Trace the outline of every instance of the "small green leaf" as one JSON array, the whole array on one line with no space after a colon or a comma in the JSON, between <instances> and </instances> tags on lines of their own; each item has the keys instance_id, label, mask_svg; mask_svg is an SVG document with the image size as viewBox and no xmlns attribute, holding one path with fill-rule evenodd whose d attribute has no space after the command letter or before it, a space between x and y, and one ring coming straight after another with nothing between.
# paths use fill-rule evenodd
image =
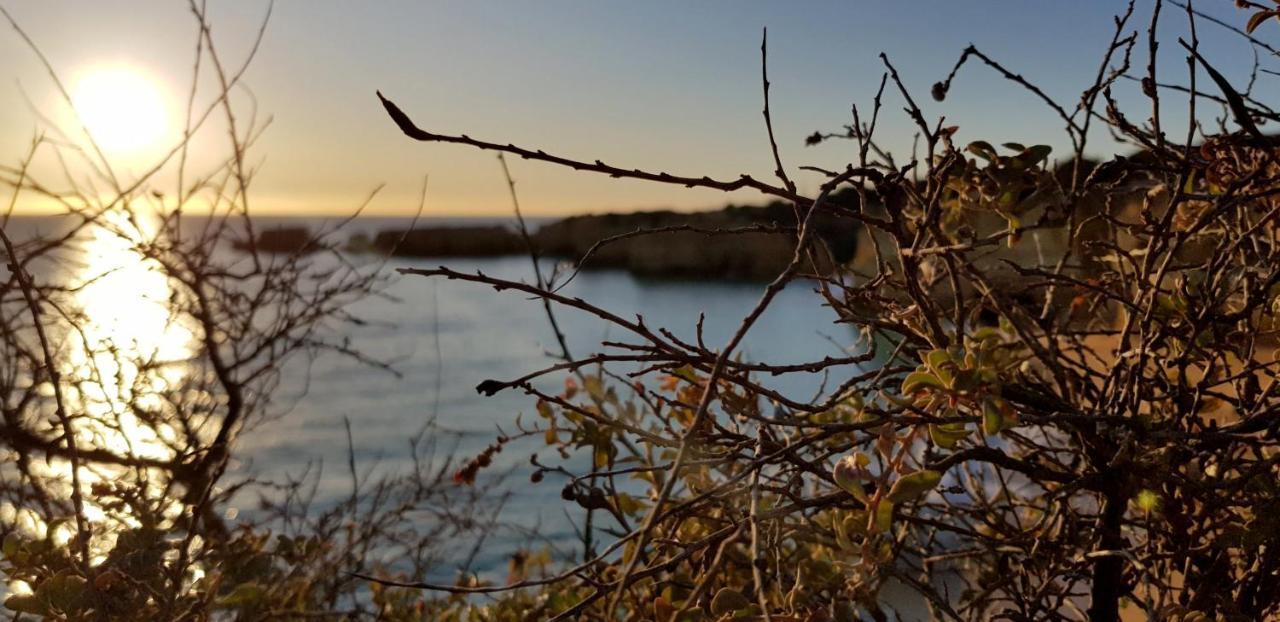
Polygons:
<instances>
[{"instance_id":1,"label":"small green leaf","mask_svg":"<svg viewBox=\"0 0 1280 622\"><path fill-rule=\"evenodd\" d=\"M945 389L946 385L943 381L933 374L928 372L917 371L910 374L904 379L901 389L902 394L909 395L914 393L921 389L926 388Z\"/></svg>"},{"instance_id":2,"label":"small green leaf","mask_svg":"<svg viewBox=\"0 0 1280 622\"><path fill-rule=\"evenodd\" d=\"M989 396L983 402L983 431L989 436L995 435L1012 426L1013 422L1009 416L1010 408L1006 401L999 397Z\"/></svg>"},{"instance_id":3,"label":"small green leaf","mask_svg":"<svg viewBox=\"0 0 1280 622\"><path fill-rule=\"evenodd\" d=\"M843 521L836 519L833 525L833 531L835 536L836 544L839 550L848 551L852 551L855 546L848 535L853 532L850 528L850 523L853 517L846 517ZM862 524L862 528L865 532L866 524L866 517L864 513Z\"/></svg>"},{"instance_id":4,"label":"small green leaf","mask_svg":"<svg viewBox=\"0 0 1280 622\"><path fill-rule=\"evenodd\" d=\"M938 446L945 449L953 449L958 442L968 437L969 431L964 423L956 422L958 423L938 424L932 424L928 427L931 440Z\"/></svg>"},{"instance_id":5,"label":"small green leaf","mask_svg":"<svg viewBox=\"0 0 1280 622\"><path fill-rule=\"evenodd\" d=\"M954 364L950 353L944 349L935 349L926 354L924 359L927 367L932 371L936 372Z\"/></svg>"},{"instance_id":6,"label":"small green leaf","mask_svg":"<svg viewBox=\"0 0 1280 622\"><path fill-rule=\"evenodd\" d=\"M894 503L887 499L882 499L879 503L876 509L875 522L875 528L877 532L881 533L889 531L892 525Z\"/></svg>"},{"instance_id":7,"label":"small green leaf","mask_svg":"<svg viewBox=\"0 0 1280 622\"><path fill-rule=\"evenodd\" d=\"M968 337L975 342L992 341L997 341L1001 338L999 332L996 328L989 326L984 326L977 329Z\"/></svg>"},{"instance_id":8,"label":"small green leaf","mask_svg":"<svg viewBox=\"0 0 1280 622\"><path fill-rule=\"evenodd\" d=\"M618 493L615 498L615 505L618 510L624 514L629 515L633 515L638 513L648 506L634 497L625 493Z\"/></svg>"},{"instance_id":9,"label":"small green leaf","mask_svg":"<svg viewBox=\"0 0 1280 622\"><path fill-rule=\"evenodd\" d=\"M601 379L596 376L586 376L584 379L584 386L589 396L596 401L604 401L605 397L605 391Z\"/></svg>"},{"instance_id":10,"label":"small green leaf","mask_svg":"<svg viewBox=\"0 0 1280 622\"><path fill-rule=\"evenodd\" d=\"M1010 249L1015 246L1022 236L1018 230L1022 225L1021 220L1015 216L1010 215L1006 217L1008 234L1007 241L1007 245Z\"/></svg>"},{"instance_id":11,"label":"small green leaf","mask_svg":"<svg viewBox=\"0 0 1280 622\"><path fill-rule=\"evenodd\" d=\"M903 476L896 481L888 494L886 498L893 503L899 503L917 499L937 487L941 480L942 473L932 470L921 470Z\"/></svg>"},{"instance_id":12,"label":"small green leaf","mask_svg":"<svg viewBox=\"0 0 1280 622\"><path fill-rule=\"evenodd\" d=\"M697 378L696 374L691 366L686 365L670 371L671 375L692 383L696 382Z\"/></svg>"}]
</instances>

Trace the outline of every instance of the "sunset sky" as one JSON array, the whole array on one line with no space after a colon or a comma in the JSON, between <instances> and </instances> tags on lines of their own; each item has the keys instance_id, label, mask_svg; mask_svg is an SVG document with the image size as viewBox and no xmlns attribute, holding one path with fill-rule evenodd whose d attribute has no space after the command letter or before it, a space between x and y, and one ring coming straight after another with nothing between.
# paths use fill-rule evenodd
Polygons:
<instances>
[{"instance_id":1,"label":"sunset sky","mask_svg":"<svg viewBox=\"0 0 1280 622\"><path fill-rule=\"evenodd\" d=\"M804 135L848 123L850 103L868 106L882 70L877 53L888 52L929 115L943 114L961 127L959 139L1065 144L1056 117L1032 98L978 65L969 65L944 104L929 99L929 86L944 76L969 42L1037 82L1069 106L1092 79L1122 1L846 2L453 2L282 0L275 5L263 45L246 77L261 116L274 119L251 158L262 165L253 190L260 213L335 213L350 210L377 184L387 184L369 211L388 214L412 212L423 174L431 176L427 212L434 215L500 215L510 208L495 156L460 146L415 143L400 135L378 105L374 92L380 89L425 128L542 149L570 157L697 176L771 175L772 166L761 116L760 28L769 27L774 118L784 160L793 170L801 165L838 166L850 158L848 142L804 148ZM169 133L146 142L171 141L173 126L151 123L160 116L178 118L188 85L197 29L185 2L173 0L0 0L45 53L69 87L92 88L92 76L124 69L158 89L165 109L133 112L148 131ZM513 168L526 209L540 215L643 208L707 208L756 198L622 181L515 160ZM0 162L14 166L42 123L31 106L54 121L65 118L54 88L36 58L11 28L3 27L0 41ZM244 59L267 5L258 0L210 1L215 40L229 65ZM1204 53L1243 86L1252 58L1248 46L1219 27L1203 23ZM1187 68L1173 42L1186 30L1185 13L1167 2L1161 79L1184 84ZM899 150L910 148L912 129L893 96L882 120L882 142ZM1205 11L1239 25L1248 17L1225 0L1199 2ZM1265 95L1276 92L1276 76L1263 75L1257 87ZM1136 103L1137 84L1124 82L1122 101ZM1099 133L1094 153L1110 153L1116 146ZM1150 16L1143 7L1130 26L1144 32ZM801 189L815 189L817 177L799 173ZM1135 65L1146 67L1145 39L1135 53ZM209 159L217 154L215 142L199 143ZM1272 24L1261 36L1270 41L1280 29ZM1171 119L1185 101L1169 102Z\"/></svg>"}]
</instances>

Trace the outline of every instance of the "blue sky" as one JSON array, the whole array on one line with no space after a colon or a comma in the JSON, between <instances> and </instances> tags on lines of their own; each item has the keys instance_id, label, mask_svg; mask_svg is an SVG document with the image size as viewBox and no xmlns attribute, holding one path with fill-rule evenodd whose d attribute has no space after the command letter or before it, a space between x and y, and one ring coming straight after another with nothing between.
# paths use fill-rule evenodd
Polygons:
<instances>
[{"instance_id":1,"label":"blue sky","mask_svg":"<svg viewBox=\"0 0 1280 622\"><path fill-rule=\"evenodd\" d=\"M1034 99L978 65L968 65L945 103L932 102L928 86L943 77L970 41L1070 105L1090 82L1123 1L717 2L454 2L279 0L248 81L261 114L274 120L254 152L262 165L254 189L260 210L298 213L350 209L375 185L387 184L372 211L399 214L413 209L422 174L432 176L427 210L434 214L496 214L509 208L495 157L459 146L415 144L400 136L378 107L373 91L380 89L425 127L627 166L709 176L771 175L772 165L760 112L759 46L762 27L769 27L774 119L785 162L793 169L801 165L838 166L850 156L847 142L806 149L802 138L816 129L835 129L849 120L850 103L868 106L882 70L877 54L887 52L930 116L943 115L961 128L959 138L1065 145L1060 122ZM73 76L101 63L126 63L155 79L179 101L188 81L196 27L183 3L172 0L0 0L38 43L62 76ZM512 162L524 204L535 215L666 207L692 209L753 200L749 192L732 196L602 178L527 162ZM233 64L243 56L267 4L257 0L212 0L212 18L219 49ZM42 111L56 104L48 79L14 33L0 28L0 82L19 85ZM17 89L0 89L0 160L13 164L40 123ZM1242 85L1253 59L1248 46L1216 25L1200 24L1205 54ZM1161 79L1185 83L1186 69L1175 39L1186 34L1185 13L1166 2ZM887 98L880 138L896 150L908 149L913 131L896 96ZM1197 8L1239 25L1248 17L1227 0L1201 0ZM1123 83L1120 94L1138 120L1147 110L1133 83ZM1152 2L1142 1L1130 27L1145 32ZM1098 132L1094 152L1107 155L1118 148ZM1275 93L1275 76L1263 76L1257 89L1264 97ZM799 174L802 190L817 187L817 177ZM1183 101L1173 100L1165 113L1175 120ZM1146 64L1145 41L1133 58L1140 68ZM1269 24L1262 37L1272 41L1280 25ZM202 148L218 153L212 138Z\"/></svg>"}]
</instances>

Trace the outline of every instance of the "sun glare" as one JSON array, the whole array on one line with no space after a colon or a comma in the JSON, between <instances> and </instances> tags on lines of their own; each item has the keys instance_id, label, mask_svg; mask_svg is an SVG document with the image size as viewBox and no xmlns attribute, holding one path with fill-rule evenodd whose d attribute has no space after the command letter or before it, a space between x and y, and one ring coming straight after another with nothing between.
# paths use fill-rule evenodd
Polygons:
<instances>
[{"instance_id":1,"label":"sun glare","mask_svg":"<svg viewBox=\"0 0 1280 622\"><path fill-rule=\"evenodd\" d=\"M71 95L72 102L83 125L101 149L114 154L133 153L156 146L166 135L170 123L168 106L163 91L154 80L138 70L123 65L94 69L84 74L74 85Z\"/></svg>"}]
</instances>

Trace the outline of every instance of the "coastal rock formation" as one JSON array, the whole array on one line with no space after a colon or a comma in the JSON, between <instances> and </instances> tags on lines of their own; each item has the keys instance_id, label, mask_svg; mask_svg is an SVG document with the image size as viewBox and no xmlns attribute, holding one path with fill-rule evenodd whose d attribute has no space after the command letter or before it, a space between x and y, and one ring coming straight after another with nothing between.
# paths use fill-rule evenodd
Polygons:
<instances>
[{"instance_id":1,"label":"coastal rock formation","mask_svg":"<svg viewBox=\"0 0 1280 622\"><path fill-rule=\"evenodd\" d=\"M380 252L396 256L417 257L487 257L526 253L527 247L518 233L501 226L420 228L407 231L401 230L392 230L380 232L373 241L373 247Z\"/></svg>"},{"instance_id":2,"label":"coastal rock formation","mask_svg":"<svg viewBox=\"0 0 1280 622\"><path fill-rule=\"evenodd\" d=\"M233 245L240 250L252 250L271 253L304 253L319 250L319 246L307 227L275 227L260 231L253 241L242 240L236 241Z\"/></svg>"},{"instance_id":3,"label":"coastal rock formation","mask_svg":"<svg viewBox=\"0 0 1280 622\"><path fill-rule=\"evenodd\" d=\"M773 278L790 262L794 247L794 212L788 204L776 203L761 207L732 207L706 212L649 211L632 213L574 216L543 226L532 233L532 240L540 255L579 261L601 240L638 231L691 226L699 231L667 231L635 236L604 245L588 258L584 268L621 268L638 275L675 278L765 280ZM444 227L381 231L373 241L372 248L389 255L414 257L480 257L525 254L529 249L519 233L503 226L476 226L472 227ZM854 255L856 237L854 223L825 214L814 219L816 237L822 242L817 271L825 273ZM759 227L770 230L725 233L741 227Z\"/></svg>"},{"instance_id":4,"label":"coastal rock formation","mask_svg":"<svg viewBox=\"0 0 1280 622\"><path fill-rule=\"evenodd\" d=\"M562 258L574 262L585 261L583 268L614 268L649 277L707 279L768 280L780 273L793 257L795 238L795 214L791 205L779 202L763 206L731 206L720 210L701 212L648 211L631 213L573 216L545 225L531 232L531 240L541 256ZM413 257L486 257L527 254L529 245L517 231L502 225L431 227L380 231L371 241L361 233L347 245L351 252L370 250L394 256ZM824 274L854 258L858 235L854 221L825 212L813 218L813 238L818 242L815 265L807 265L803 269ZM305 252L319 248L310 231L303 227L281 227L261 231L253 242L236 244L238 248L272 252ZM607 243L591 251L602 240L638 232L642 233Z\"/></svg>"},{"instance_id":5,"label":"coastal rock formation","mask_svg":"<svg viewBox=\"0 0 1280 622\"><path fill-rule=\"evenodd\" d=\"M540 228L534 237L542 253L580 261L598 241L637 231L686 226L702 230L650 233L613 242L596 250L583 265L587 268L620 268L645 276L763 280L775 277L790 262L794 247L794 213L789 205L777 203L761 207L730 207L716 211L687 213L660 211L570 217ZM856 233L852 222L824 215L815 219L817 238L823 242L824 260L815 268L824 273L853 257ZM708 234L701 231L717 230L724 232L736 228L753 226L777 227L777 231Z\"/></svg>"}]
</instances>

